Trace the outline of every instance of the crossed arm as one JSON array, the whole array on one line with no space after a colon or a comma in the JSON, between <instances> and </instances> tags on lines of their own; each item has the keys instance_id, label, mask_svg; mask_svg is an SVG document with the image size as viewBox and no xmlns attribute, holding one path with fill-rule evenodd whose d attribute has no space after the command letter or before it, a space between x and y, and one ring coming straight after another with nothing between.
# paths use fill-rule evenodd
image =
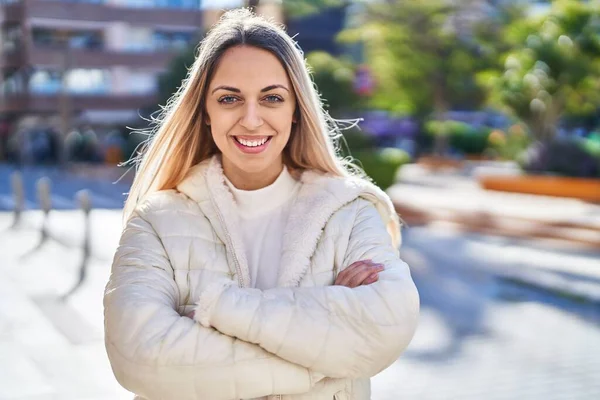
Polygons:
<instances>
[{"instance_id":1,"label":"crossed arm","mask_svg":"<svg viewBox=\"0 0 600 400\"><path fill-rule=\"evenodd\" d=\"M352 231L344 266L366 258L386 266L375 283L352 288L341 286L278 288L263 291L229 285L222 285L216 289L219 293L202 298L198 304L194 318L204 326L210 326L227 335L255 344L282 358L333 378L348 378L371 377L390 365L408 345L416 329L419 307L419 299L407 265L401 260L392 245L384 225L375 208L366 201L360 208Z\"/></svg>"},{"instance_id":2,"label":"crossed arm","mask_svg":"<svg viewBox=\"0 0 600 400\"><path fill-rule=\"evenodd\" d=\"M145 398L153 398L186 400L205 399L224 400L260 397L275 393L295 394L309 392L318 378L309 369L275 356L257 345L234 338L210 328L204 327L190 319L179 315L176 310L178 290L173 278L173 270L159 239L149 223L137 214L129 222L123 233L113 264L111 276L104 295L106 348L113 371L120 384L130 391Z\"/></svg>"},{"instance_id":3,"label":"crossed arm","mask_svg":"<svg viewBox=\"0 0 600 400\"><path fill-rule=\"evenodd\" d=\"M200 308L202 312L195 317L202 325L179 315L176 311L178 290L173 279L173 270L159 239L149 223L138 214L132 218L123 234L104 299L105 313L106 347L116 377L124 387L137 394L148 397L188 399L202 398L221 399L258 397L276 393L283 394L306 393L322 377L364 377L373 375L393 362L409 342L415 330L418 311L418 296L407 267L398 257L374 208L365 208L360 213L352 235L345 266L366 258L386 265L377 282L352 289L341 286L306 288L283 288L264 291L238 288L230 284L220 283L218 294Z\"/></svg>"}]
</instances>

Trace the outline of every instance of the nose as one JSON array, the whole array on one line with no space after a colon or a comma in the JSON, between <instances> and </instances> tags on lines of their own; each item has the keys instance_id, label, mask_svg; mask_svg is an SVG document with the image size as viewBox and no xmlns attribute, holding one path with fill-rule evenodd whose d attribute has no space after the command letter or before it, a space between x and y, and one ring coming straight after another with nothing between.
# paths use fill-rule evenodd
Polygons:
<instances>
[{"instance_id":1,"label":"nose","mask_svg":"<svg viewBox=\"0 0 600 400\"><path fill-rule=\"evenodd\" d=\"M244 109L244 114L240 120L240 124L246 129L250 131L256 130L263 125L263 121L260 115L259 108L258 104L249 101Z\"/></svg>"}]
</instances>

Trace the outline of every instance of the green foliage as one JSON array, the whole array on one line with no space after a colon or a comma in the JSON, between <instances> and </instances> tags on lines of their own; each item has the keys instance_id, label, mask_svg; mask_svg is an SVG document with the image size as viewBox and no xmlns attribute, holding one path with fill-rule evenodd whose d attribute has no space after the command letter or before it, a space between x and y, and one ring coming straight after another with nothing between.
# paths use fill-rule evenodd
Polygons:
<instances>
[{"instance_id":1,"label":"green foliage","mask_svg":"<svg viewBox=\"0 0 600 400\"><path fill-rule=\"evenodd\" d=\"M397 170L403 165L410 162L410 155L406 152L402 150L394 148L376 148L371 137L356 129L348 131L345 131L340 144L341 151L339 156L352 160L354 164L362 168L365 172L380 188L385 189L394 183Z\"/></svg>"},{"instance_id":2,"label":"green foliage","mask_svg":"<svg viewBox=\"0 0 600 400\"><path fill-rule=\"evenodd\" d=\"M487 153L505 160L514 160L518 161L519 159L531 144L531 139L527 133L526 129L521 124L516 124L511 126L506 133L500 130L493 130L488 136L488 146Z\"/></svg>"},{"instance_id":3,"label":"green foliage","mask_svg":"<svg viewBox=\"0 0 600 400\"><path fill-rule=\"evenodd\" d=\"M586 138L581 139L582 145L586 152L600 159L600 132L594 132Z\"/></svg>"},{"instance_id":4,"label":"green foliage","mask_svg":"<svg viewBox=\"0 0 600 400\"><path fill-rule=\"evenodd\" d=\"M171 62L166 72L160 76L158 84L159 98L159 104L165 106L167 102L177 91L181 85L183 80L187 77L188 72L195 60L196 52L196 46L189 46L189 47L177 55Z\"/></svg>"},{"instance_id":5,"label":"green foliage","mask_svg":"<svg viewBox=\"0 0 600 400\"><path fill-rule=\"evenodd\" d=\"M464 109L475 108L482 102L484 93L474 78L476 70L480 69L477 45L467 40L463 40L458 28L454 26L452 16L464 6L458 2L451 4L444 0L416 1L395 0L384 2L373 2L369 4L366 23L359 27L345 31L339 36L343 42L360 42L364 44L367 62L373 73L377 82L377 89L370 101L370 106L397 113L424 116L434 111L444 111L456 107Z\"/></svg>"},{"instance_id":6,"label":"green foliage","mask_svg":"<svg viewBox=\"0 0 600 400\"><path fill-rule=\"evenodd\" d=\"M430 140L434 142L436 137L445 137L452 148L464 154L482 154L488 146L488 140L491 130L486 127L476 128L464 122L448 120L449 121L437 121L433 120L426 123L424 128L426 135L430 136Z\"/></svg>"},{"instance_id":7,"label":"green foliage","mask_svg":"<svg viewBox=\"0 0 600 400\"><path fill-rule=\"evenodd\" d=\"M355 72L354 67L351 63L337 58L325 52L318 51L307 54L307 62L310 67L314 81L322 97L326 107L332 113L342 112L354 109L360 106L361 100L359 96L353 91L353 85Z\"/></svg>"},{"instance_id":8,"label":"green foliage","mask_svg":"<svg viewBox=\"0 0 600 400\"><path fill-rule=\"evenodd\" d=\"M403 165L410 162L410 155L402 150L394 148L385 148L376 150L365 150L356 152L353 156L358 161L355 163L362 167L367 175L381 188L385 190L394 183L397 171Z\"/></svg>"},{"instance_id":9,"label":"green foliage","mask_svg":"<svg viewBox=\"0 0 600 400\"><path fill-rule=\"evenodd\" d=\"M324 8L331 7L341 6L349 3L351 1L341 0L286 0L282 2L286 15L293 17L299 17L308 15L313 14L318 12Z\"/></svg>"},{"instance_id":10,"label":"green foliage","mask_svg":"<svg viewBox=\"0 0 600 400\"><path fill-rule=\"evenodd\" d=\"M500 70L493 72L489 71L480 75L480 81L488 84L492 94L491 100L493 104L503 107L527 123L530 129L537 139L545 141L553 138L558 120L564 113L582 116L594 113L600 103L600 22L598 18L600 8L597 4L559 0L554 2L550 14L538 20L523 20L515 22L507 29L507 37L513 48L503 58L504 64Z\"/></svg>"},{"instance_id":11,"label":"green foliage","mask_svg":"<svg viewBox=\"0 0 600 400\"><path fill-rule=\"evenodd\" d=\"M339 144L341 156L344 157L352 156L355 152L366 151L372 151L375 147L374 141L372 137L357 129L349 130L343 131L343 134Z\"/></svg>"}]
</instances>

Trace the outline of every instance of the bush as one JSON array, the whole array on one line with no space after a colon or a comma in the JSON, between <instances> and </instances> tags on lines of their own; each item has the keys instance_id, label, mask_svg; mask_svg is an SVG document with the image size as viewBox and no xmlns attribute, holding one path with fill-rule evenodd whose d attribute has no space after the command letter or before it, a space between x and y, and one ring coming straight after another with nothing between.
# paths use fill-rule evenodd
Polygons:
<instances>
[{"instance_id":1,"label":"bush","mask_svg":"<svg viewBox=\"0 0 600 400\"><path fill-rule=\"evenodd\" d=\"M357 152L372 151L375 147L375 141L372 137L357 129L352 129L343 132L343 137L339 139L339 144L341 151L341 155L344 157L351 156Z\"/></svg>"},{"instance_id":2,"label":"bush","mask_svg":"<svg viewBox=\"0 0 600 400\"><path fill-rule=\"evenodd\" d=\"M567 139L556 139L548 143L537 142L527 150L521 160L522 167L528 172L537 173L547 173L570 177L593 178L600 178L600 156L594 154L588 151L583 141L571 138Z\"/></svg>"},{"instance_id":3,"label":"bush","mask_svg":"<svg viewBox=\"0 0 600 400\"><path fill-rule=\"evenodd\" d=\"M493 130L488 136L488 144L489 146L486 152L498 156L502 159L507 160L517 160L530 145L531 144L531 140L525 129L522 125L516 124L509 128L507 133L500 130Z\"/></svg>"},{"instance_id":4,"label":"bush","mask_svg":"<svg viewBox=\"0 0 600 400\"><path fill-rule=\"evenodd\" d=\"M450 121L430 121L425 124L425 134L430 137L432 142L438 137L446 137L451 148L456 151L463 154L482 154L488 146L488 138L492 129L485 127L476 128L464 122L448 120Z\"/></svg>"},{"instance_id":5,"label":"bush","mask_svg":"<svg viewBox=\"0 0 600 400\"><path fill-rule=\"evenodd\" d=\"M360 105L361 99L354 91L353 87L355 76L354 65L347 61L339 59L325 52L318 51L307 54L307 62L310 67L315 84L324 101L325 107L332 115L336 116L344 111L356 109Z\"/></svg>"},{"instance_id":6,"label":"bush","mask_svg":"<svg viewBox=\"0 0 600 400\"><path fill-rule=\"evenodd\" d=\"M356 164L362 167L367 175L384 191L394 183L397 170L403 165L411 161L408 153L402 150L394 148L385 148L378 150L365 150L357 152L353 155Z\"/></svg>"}]
</instances>

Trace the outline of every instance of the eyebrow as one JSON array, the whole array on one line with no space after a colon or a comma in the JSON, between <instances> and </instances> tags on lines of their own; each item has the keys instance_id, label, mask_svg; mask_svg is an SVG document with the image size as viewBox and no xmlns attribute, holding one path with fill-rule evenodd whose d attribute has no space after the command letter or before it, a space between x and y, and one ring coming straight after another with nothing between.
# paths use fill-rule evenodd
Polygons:
<instances>
[{"instance_id":1,"label":"eyebrow","mask_svg":"<svg viewBox=\"0 0 600 400\"><path fill-rule=\"evenodd\" d=\"M218 90L225 90L237 93L241 93L240 89L234 87L221 85L221 86L216 87L211 93L212 94ZM263 92L267 92L274 89L279 88L285 89L285 90L289 92L289 90L286 86L279 84L274 84L261 89L261 93Z\"/></svg>"}]
</instances>

